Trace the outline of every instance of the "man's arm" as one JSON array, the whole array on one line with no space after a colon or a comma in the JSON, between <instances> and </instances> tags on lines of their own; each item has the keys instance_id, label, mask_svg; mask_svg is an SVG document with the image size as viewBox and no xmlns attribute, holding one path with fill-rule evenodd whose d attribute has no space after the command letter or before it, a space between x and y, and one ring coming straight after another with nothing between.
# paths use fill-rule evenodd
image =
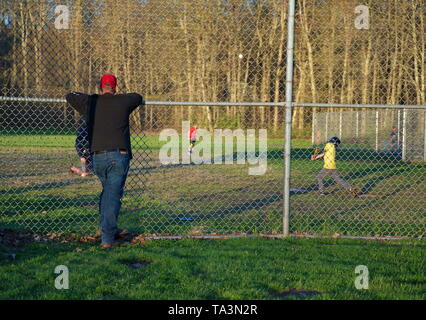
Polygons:
<instances>
[{"instance_id":1,"label":"man's arm","mask_svg":"<svg viewBox=\"0 0 426 320\"><path fill-rule=\"evenodd\" d=\"M135 93L126 94L128 98L130 103L130 107L129 111L130 113L134 111L138 106L142 104L143 100L142 96L139 94Z\"/></svg>"},{"instance_id":2,"label":"man's arm","mask_svg":"<svg viewBox=\"0 0 426 320\"><path fill-rule=\"evenodd\" d=\"M88 110L89 99L89 95L77 92L72 92L66 95L66 101L76 110L82 115L87 116Z\"/></svg>"}]
</instances>

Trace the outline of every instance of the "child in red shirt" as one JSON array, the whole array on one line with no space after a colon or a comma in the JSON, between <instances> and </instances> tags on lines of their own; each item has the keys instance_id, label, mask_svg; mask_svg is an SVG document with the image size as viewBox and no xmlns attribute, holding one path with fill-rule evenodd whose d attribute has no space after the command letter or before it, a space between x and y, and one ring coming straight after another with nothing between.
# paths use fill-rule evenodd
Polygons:
<instances>
[{"instance_id":1,"label":"child in red shirt","mask_svg":"<svg viewBox=\"0 0 426 320\"><path fill-rule=\"evenodd\" d=\"M197 125L195 124L190 128L189 133L189 138L190 146L189 144L188 154L191 154L194 146L196 142L196 139Z\"/></svg>"}]
</instances>

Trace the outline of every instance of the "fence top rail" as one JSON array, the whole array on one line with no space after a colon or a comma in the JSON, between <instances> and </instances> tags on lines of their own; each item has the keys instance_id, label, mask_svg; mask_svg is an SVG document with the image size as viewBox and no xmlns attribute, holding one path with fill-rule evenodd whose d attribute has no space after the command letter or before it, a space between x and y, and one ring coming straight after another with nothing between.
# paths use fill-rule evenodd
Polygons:
<instances>
[{"instance_id":1,"label":"fence top rail","mask_svg":"<svg viewBox=\"0 0 426 320\"><path fill-rule=\"evenodd\" d=\"M211 102L189 101L144 101L144 105L157 106L208 106L212 107L231 106L278 106L285 107L287 102ZM384 104L350 104L328 103L315 103L291 102L292 106L296 107L321 108L333 107L334 108L365 108L408 109L426 109L426 105L406 105ZM65 98L53 98L31 97L0 96L0 101L23 102L36 102L59 103L66 103Z\"/></svg>"},{"instance_id":2,"label":"fence top rail","mask_svg":"<svg viewBox=\"0 0 426 320\"><path fill-rule=\"evenodd\" d=\"M327 103L311 103L297 102L293 102L292 105L296 107L312 107L310 108L319 107L323 107L346 108L361 108L382 109L426 109L426 105L412 105L390 104L349 104Z\"/></svg>"}]
</instances>

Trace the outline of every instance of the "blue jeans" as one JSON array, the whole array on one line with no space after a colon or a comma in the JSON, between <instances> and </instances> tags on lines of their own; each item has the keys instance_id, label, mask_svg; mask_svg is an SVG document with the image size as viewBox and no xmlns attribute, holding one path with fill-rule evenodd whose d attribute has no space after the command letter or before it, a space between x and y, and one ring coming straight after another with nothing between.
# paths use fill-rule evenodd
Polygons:
<instances>
[{"instance_id":1,"label":"blue jeans","mask_svg":"<svg viewBox=\"0 0 426 320\"><path fill-rule=\"evenodd\" d=\"M99 207L100 213L100 225L102 237L102 243L111 244L114 240L115 236L118 232L117 225L117 220L121 205L121 198L124 192L124 187L130 165L129 154L122 154L117 150L93 155L93 160L94 170L101 182L103 188L100 197Z\"/></svg>"}]
</instances>

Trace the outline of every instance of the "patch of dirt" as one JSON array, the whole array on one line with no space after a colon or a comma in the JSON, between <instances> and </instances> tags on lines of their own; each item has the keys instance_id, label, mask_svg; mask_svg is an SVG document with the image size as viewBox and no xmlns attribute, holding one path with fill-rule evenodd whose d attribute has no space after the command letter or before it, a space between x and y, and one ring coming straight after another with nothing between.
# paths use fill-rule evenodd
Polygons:
<instances>
[{"instance_id":1,"label":"patch of dirt","mask_svg":"<svg viewBox=\"0 0 426 320\"><path fill-rule=\"evenodd\" d=\"M8 249L23 248L31 242L47 242L52 241L64 243L72 242L89 243L100 242L101 238L99 231L95 234L83 236L73 233L57 233L53 232L42 235L29 232L23 232L5 228L0 228L0 246ZM142 243L146 241L146 235L134 233L126 233L114 240L119 243L129 243L133 244Z\"/></svg>"},{"instance_id":2,"label":"patch of dirt","mask_svg":"<svg viewBox=\"0 0 426 320\"><path fill-rule=\"evenodd\" d=\"M146 266L150 264L150 262L146 261L139 261L141 262L136 262L130 265L130 267L134 269L138 269L142 267Z\"/></svg>"},{"instance_id":3,"label":"patch of dirt","mask_svg":"<svg viewBox=\"0 0 426 320\"><path fill-rule=\"evenodd\" d=\"M140 268L148 266L152 262L145 260L123 260L119 262L127 266L132 269L140 269Z\"/></svg>"},{"instance_id":4,"label":"patch of dirt","mask_svg":"<svg viewBox=\"0 0 426 320\"><path fill-rule=\"evenodd\" d=\"M35 235L31 233L27 232L14 231L14 230L4 228L0 228L0 246L5 248L12 249L21 248L25 247L28 243L35 241Z\"/></svg>"}]
</instances>

